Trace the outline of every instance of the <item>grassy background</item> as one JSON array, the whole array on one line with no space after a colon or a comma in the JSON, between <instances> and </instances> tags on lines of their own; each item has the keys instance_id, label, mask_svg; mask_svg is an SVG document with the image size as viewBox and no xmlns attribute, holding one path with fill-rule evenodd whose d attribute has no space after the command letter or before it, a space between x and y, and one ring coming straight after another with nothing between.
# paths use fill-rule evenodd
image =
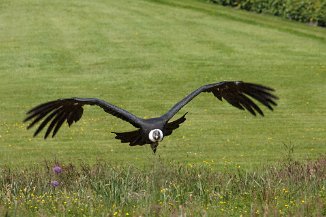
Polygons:
<instances>
[{"instance_id":1,"label":"grassy background","mask_svg":"<svg viewBox=\"0 0 326 217\"><path fill-rule=\"evenodd\" d=\"M41 136L33 139L31 131L27 131L22 123L26 111L37 104L54 99L73 96L101 98L128 110L141 117L154 117L162 114L189 92L204 84L224 80L241 80L265 84L275 88L280 99L279 104L274 113L266 112L266 118L255 118L224 103L217 102L211 95L201 95L183 109L178 116L189 110L188 119L172 136L165 139L158 148L158 154L161 159L195 163L209 161L219 165L234 164L249 168L261 164L276 162L284 152L283 144L294 145L296 159L315 158L326 150L325 114L326 106L326 30L267 16L257 15L209 4L204 1L183 1L155 0L123 1L99 0L90 2L84 1L57 1L47 2L27 0L1 0L0 8L0 163L18 167L48 159L76 162L82 160L91 163L101 159L119 164L124 163L142 165L159 157L153 156L149 147L130 147L115 140L111 131L124 131L132 129L129 124L106 114L100 109L87 107L81 120L70 128L63 126L56 138L44 141Z\"/></svg>"}]
</instances>

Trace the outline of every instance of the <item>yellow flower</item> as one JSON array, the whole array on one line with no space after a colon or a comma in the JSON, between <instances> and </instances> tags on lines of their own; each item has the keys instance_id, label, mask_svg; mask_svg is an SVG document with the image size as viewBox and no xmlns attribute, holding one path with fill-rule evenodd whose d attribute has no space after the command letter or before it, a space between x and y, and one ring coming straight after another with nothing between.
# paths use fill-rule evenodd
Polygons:
<instances>
[{"instance_id":1,"label":"yellow flower","mask_svg":"<svg viewBox=\"0 0 326 217\"><path fill-rule=\"evenodd\" d=\"M283 188L283 192L286 193L288 193L288 190L285 188Z\"/></svg>"}]
</instances>

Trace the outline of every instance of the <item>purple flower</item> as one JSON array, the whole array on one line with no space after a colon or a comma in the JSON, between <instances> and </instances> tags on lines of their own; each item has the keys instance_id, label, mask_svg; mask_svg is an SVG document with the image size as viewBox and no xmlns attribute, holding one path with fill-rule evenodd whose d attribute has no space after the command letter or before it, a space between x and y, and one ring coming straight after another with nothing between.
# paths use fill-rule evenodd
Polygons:
<instances>
[{"instance_id":1,"label":"purple flower","mask_svg":"<svg viewBox=\"0 0 326 217\"><path fill-rule=\"evenodd\" d=\"M59 186L59 182L55 180L53 181L51 181L51 185L54 187L58 187Z\"/></svg>"},{"instance_id":2,"label":"purple flower","mask_svg":"<svg viewBox=\"0 0 326 217\"><path fill-rule=\"evenodd\" d=\"M59 166L57 165L53 167L53 172L57 173L55 174L60 174L62 172L62 168Z\"/></svg>"}]
</instances>

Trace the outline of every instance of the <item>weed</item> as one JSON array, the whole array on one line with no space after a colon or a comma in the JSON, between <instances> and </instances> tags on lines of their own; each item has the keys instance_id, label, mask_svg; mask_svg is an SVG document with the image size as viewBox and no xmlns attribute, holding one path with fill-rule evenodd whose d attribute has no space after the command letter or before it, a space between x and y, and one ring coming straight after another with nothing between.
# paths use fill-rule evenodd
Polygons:
<instances>
[{"instance_id":1,"label":"weed","mask_svg":"<svg viewBox=\"0 0 326 217\"><path fill-rule=\"evenodd\" d=\"M48 161L43 168L32 167L21 170L12 170L6 166L1 169L0 186L1 204L0 209L2 214L7 213L11 214L15 213L27 215L52 215L56 213L64 213L68 215L104 215L123 216L127 215L168 216L173 214L194 215L210 214L231 215L271 215L276 213L280 215L299 215L312 214L321 215L325 213L326 185L326 155L314 161L300 162L294 160L288 161L283 161L277 165L266 167L257 171L247 171L242 169L219 171L215 169L213 165L203 164L190 166L186 164L159 160L148 168L142 170L134 166L114 166L105 162L98 162L93 165L83 163L76 165L60 163L60 174L53 170ZM53 162L54 167L58 167L58 162Z\"/></svg>"}]
</instances>

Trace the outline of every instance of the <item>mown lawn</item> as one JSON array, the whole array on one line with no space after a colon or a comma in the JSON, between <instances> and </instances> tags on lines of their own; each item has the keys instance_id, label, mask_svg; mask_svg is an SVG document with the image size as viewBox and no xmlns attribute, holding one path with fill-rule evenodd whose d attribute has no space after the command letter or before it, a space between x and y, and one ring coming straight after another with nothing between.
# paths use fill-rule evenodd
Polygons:
<instances>
[{"instance_id":1,"label":"mown lawn","mask_svg":"<svg viewBox=\"0 0 326 217\"><path fill-rule=\"evenodd\" d=\"M283 151L283 144L295 145L295 154L298 159L314 158L325 151L325 124L326 58L326 30L281 20L277 18L242 12L198 1L107 1L57 1L49 3L28 0L18 1L5 1L0 2L0 83L1 108L0 115L0 164L20 166L55 158L75 162L82 161L93 162L97 159L106 161L142 165L154 158L149 147L131 147L119 143L110 132L130 130L130 125L105 113L99 108L86 108L82 120L70 129L64 125L56 138L44 141L41 136L35 138L22 122L27 110L44 101L73 96L101 98L128 110L141 117L150 117L160 115L168 110L172 105L194 89L204 84L224 80L241 80L265 84L275 88L280 99L278 108L272 113L267 110L265 118L255 118L224 103L217 102L212 96L203 94L182 110L178 116L189 110L188 120L171 136L159 145L158 154L164 160L178 159L182 162L194 162L213 161L218 165L230 162L248 167L278 160Z\"/></svg>"}]
</instances>

